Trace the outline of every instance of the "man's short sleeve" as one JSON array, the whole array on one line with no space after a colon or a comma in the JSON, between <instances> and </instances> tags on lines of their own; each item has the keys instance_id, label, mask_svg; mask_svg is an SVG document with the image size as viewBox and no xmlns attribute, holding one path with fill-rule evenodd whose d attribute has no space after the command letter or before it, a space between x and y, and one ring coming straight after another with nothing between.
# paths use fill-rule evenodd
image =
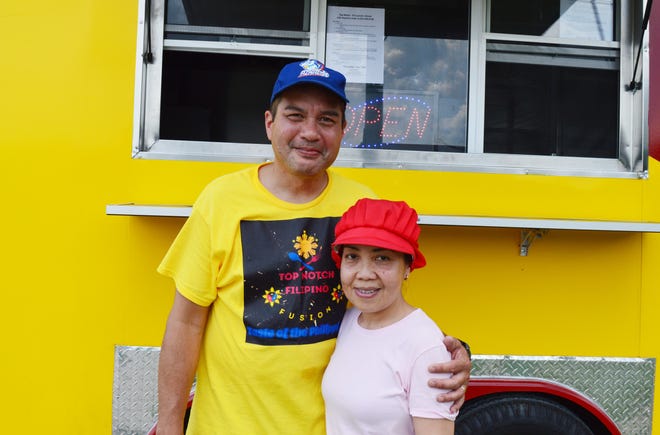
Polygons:
<instances>
[{"instance_id":1,"label":"man's short sleeve","mask_svg":"<svg viewBox=\"0 0 660 435\"><path fill-rule=\"evenodd\" d=\"M217 293L215 282L215 273L219 268L212 265L213 260L210 229L208 223L194 206L191 215L187 220L166 254L158 268L158 272L173 279L177 289L182 295L198 305L208 306L215 300Z\"/></svg>"}]
</instances>

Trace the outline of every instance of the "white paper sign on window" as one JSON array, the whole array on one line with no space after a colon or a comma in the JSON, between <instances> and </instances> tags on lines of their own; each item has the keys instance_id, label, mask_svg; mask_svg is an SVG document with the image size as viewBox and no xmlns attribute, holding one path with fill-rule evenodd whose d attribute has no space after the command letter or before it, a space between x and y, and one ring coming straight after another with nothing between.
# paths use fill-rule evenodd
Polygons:
<instances>
[{"instance_id":1,"label":"white paper sign on window","mask_svg":"<svg viewBox=\"0 0 660 435\"><path fill-rule=\"evenodd\" d=\"M349 83L366 83L383 84L384 64L384 28L385 10L376 8L364 8L328 6L326 53L326 65L343 73Z\"/></svg>"}]
</instances>

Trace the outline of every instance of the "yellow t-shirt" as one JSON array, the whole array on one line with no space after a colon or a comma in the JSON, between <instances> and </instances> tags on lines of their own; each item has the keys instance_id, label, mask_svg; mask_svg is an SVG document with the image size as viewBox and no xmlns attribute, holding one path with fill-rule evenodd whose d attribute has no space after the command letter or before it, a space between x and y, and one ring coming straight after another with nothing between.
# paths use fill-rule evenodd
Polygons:
<instances>
[{"instance_id":1,"label":"yellow t-shirt","mask_svg":"<svg viewBox=\"0 0 660 435\"><path fill-rule=\"evenodd\" d=\"M325 434L321 380L331 355L346 303L339 282L339 276L330 254L335 224L343 212L361 197L375 197L369 188L329 171L329 184L318 198L306 204L291 204L278 199L268 192L258 180L258 168L254 167L218 178L207 186L194 204L191 214L158 269L160 273L174 278L179 293L199 305L212 305L202 346L197 374L197 387L187 434Z\"/></svg>"}]
</instances>

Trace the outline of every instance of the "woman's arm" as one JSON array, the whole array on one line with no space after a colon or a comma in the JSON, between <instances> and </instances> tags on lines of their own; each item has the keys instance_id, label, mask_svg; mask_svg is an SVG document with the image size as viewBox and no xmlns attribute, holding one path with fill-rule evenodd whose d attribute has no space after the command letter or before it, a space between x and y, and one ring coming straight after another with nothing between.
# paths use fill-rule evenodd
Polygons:
<instances>
[{"instance_id":1,"label":"woman's arm","mask_svg":"<svg viewBox=\"0 0 660 435\"><path fill-rule=\"evenodd\" d=\"M414 435L454 435L454 422L446 419L436 419L417 417L413 417Z\"/></svg>"}]
</instances>

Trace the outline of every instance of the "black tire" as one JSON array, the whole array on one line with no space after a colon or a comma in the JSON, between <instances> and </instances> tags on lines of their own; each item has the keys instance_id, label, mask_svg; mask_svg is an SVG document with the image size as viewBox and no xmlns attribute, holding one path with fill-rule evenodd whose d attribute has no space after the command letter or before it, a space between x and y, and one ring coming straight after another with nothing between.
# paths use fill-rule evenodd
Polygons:
<instances>
[{"instance_id":1,"label":"black tire","mask_svg":"<svg viewBox=\"0 0 660 435\"><path fill-rule=\"evenodd\" d=\"M509 394L489 397L481 399L474 399L463 406L456 421L455 430L455 435L594 435L594 433L581 418L564 405L542 396L522 394Z\"/></svg>"}]
</instances>

